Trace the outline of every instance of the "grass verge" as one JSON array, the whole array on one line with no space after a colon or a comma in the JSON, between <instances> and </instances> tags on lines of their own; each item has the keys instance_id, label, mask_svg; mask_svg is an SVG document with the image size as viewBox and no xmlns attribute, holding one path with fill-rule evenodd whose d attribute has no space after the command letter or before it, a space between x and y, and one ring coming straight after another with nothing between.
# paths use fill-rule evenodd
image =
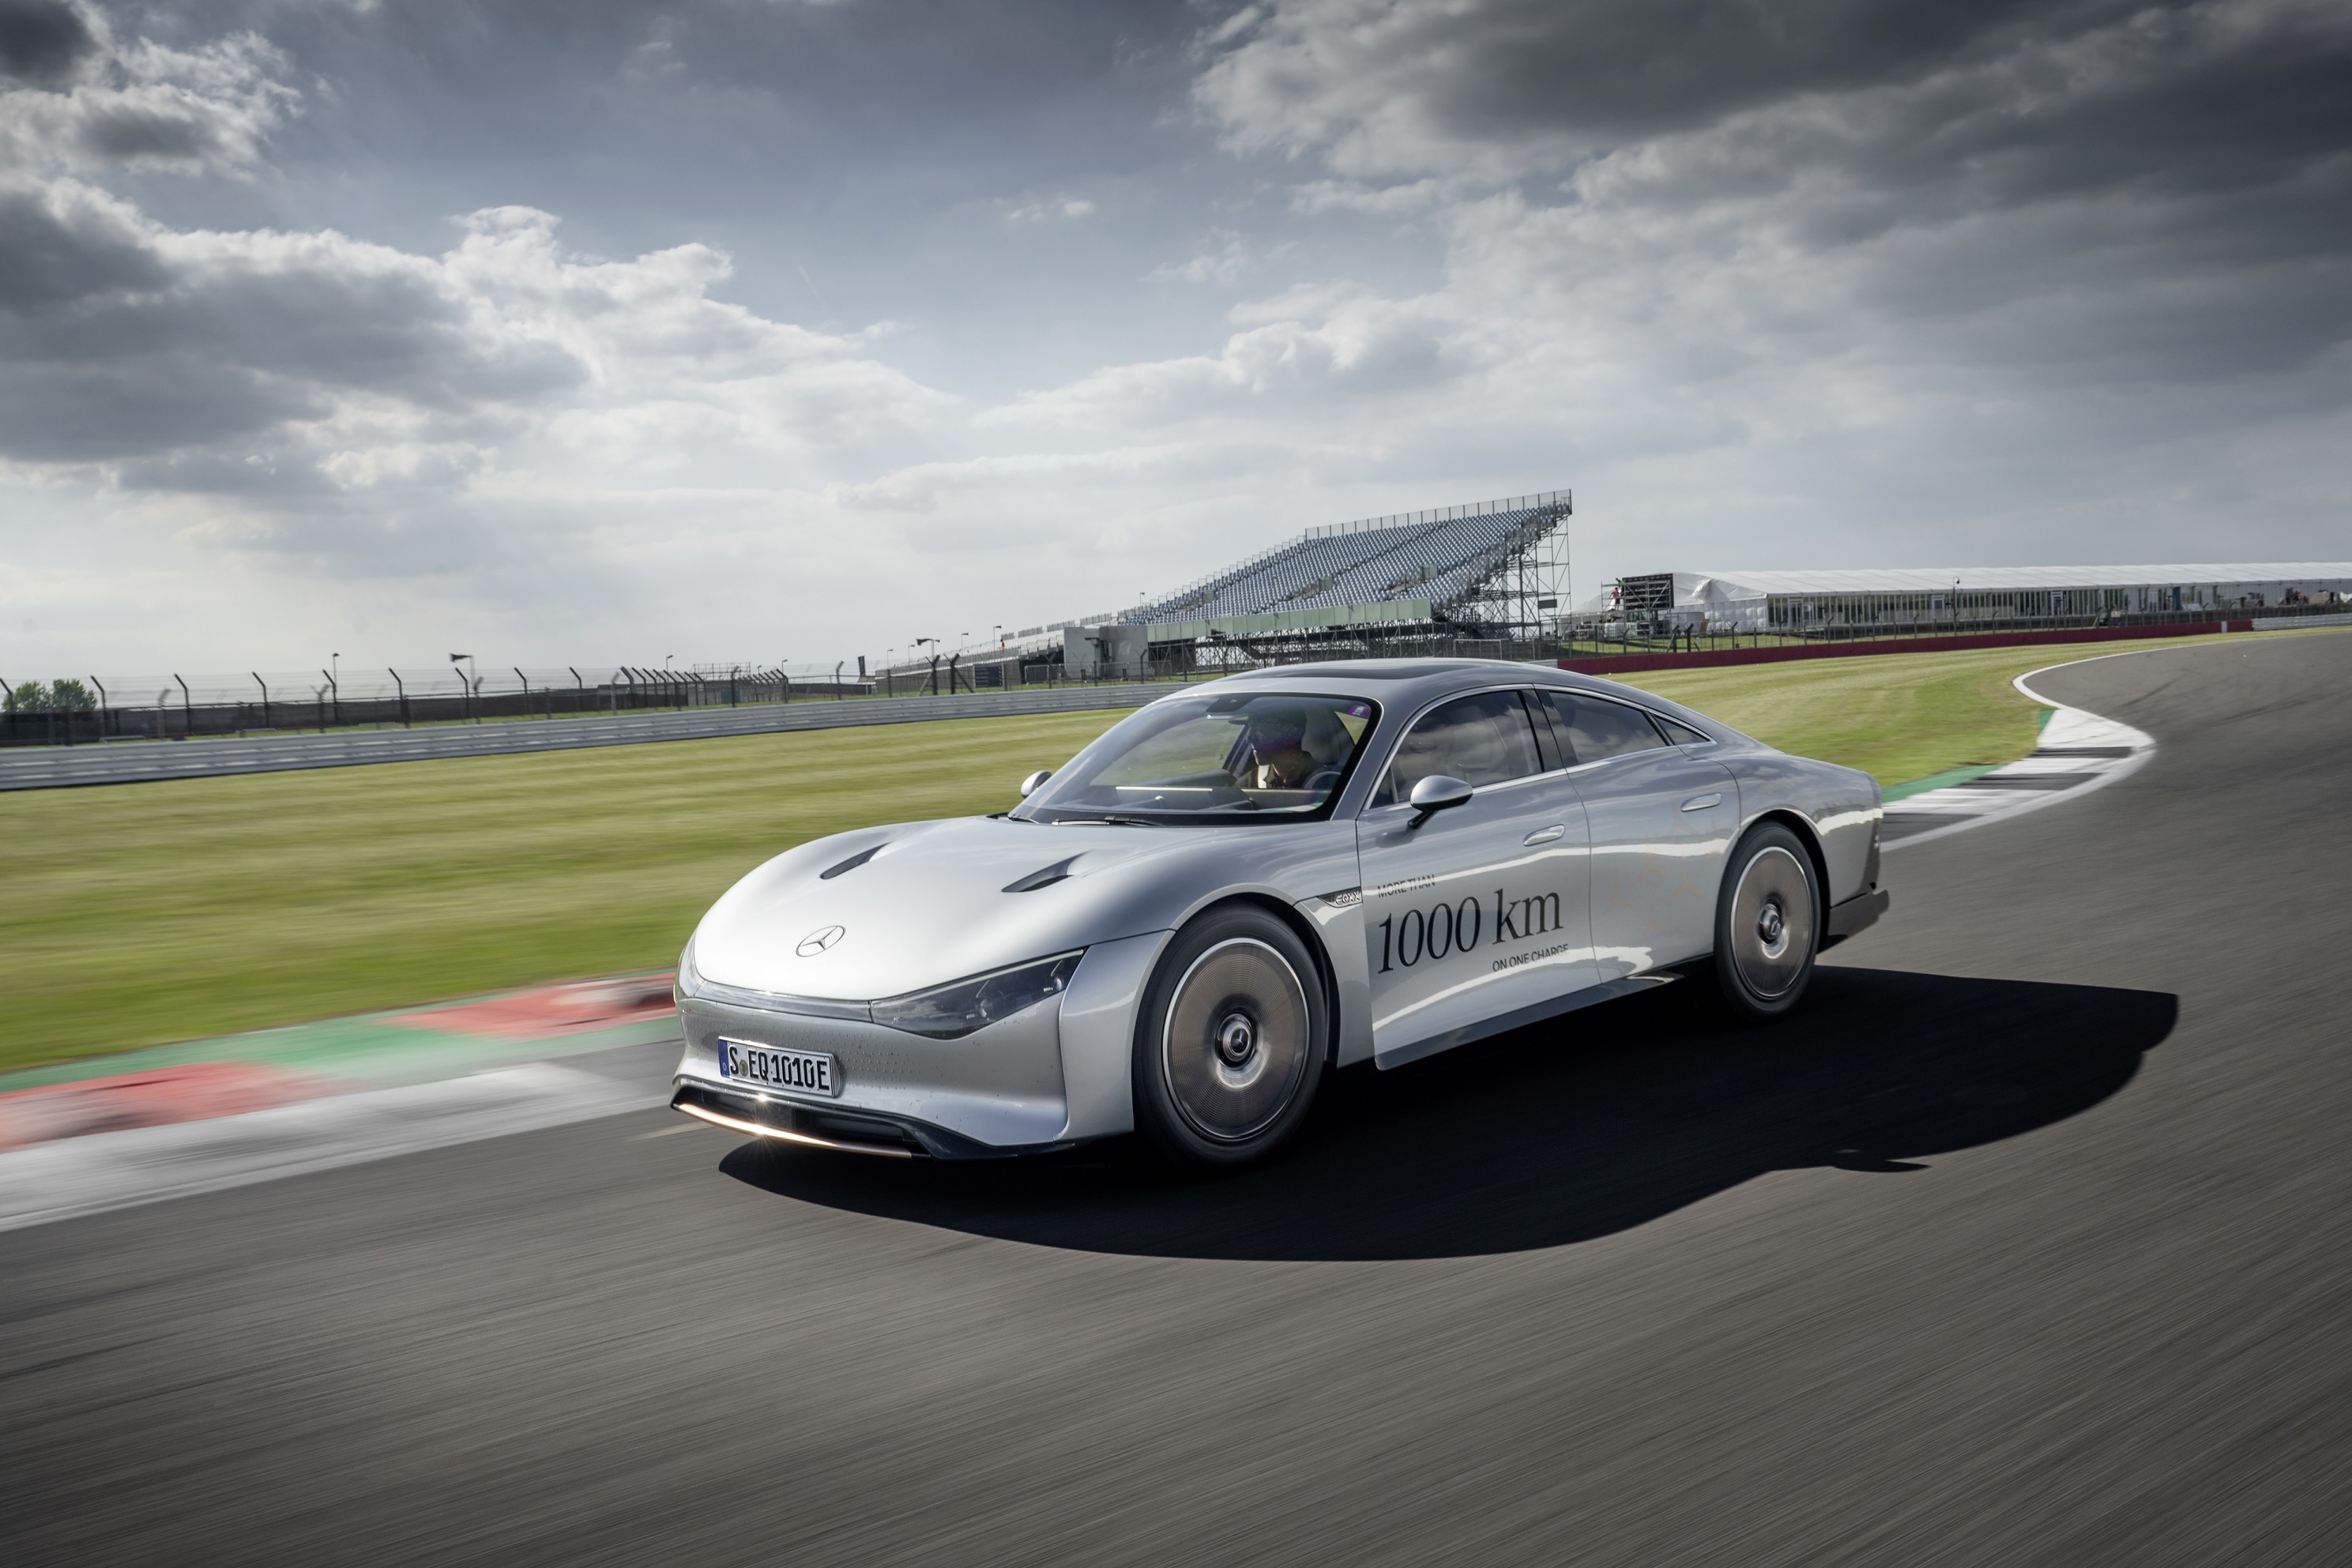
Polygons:
<instances>
[{"instance_id":1,"label":"grass verge","mask_svg":"<svg viewBox=\"0 0 2352 1568\"><path fill-rule=\"evenodd\" d=\"M0 796L0 941L14 961L0 1070L572 977L658 967L673 960L697 916L737 876L789 845L855 826L1003 810L1022 773L1060 762L1120 716L1097 713L961 720ZM2007 684L2021 672L2078 655L2060 647L1914 654L1643 674L1641 683L1782 748L1866 768L1889 784L1964 765L2004 762L2032 749L2037 710Z\"/></svg>"},{"instance_id":2,"label":"grass verge","mask_svg":"<svg viewBox=\"0 0 2352 1568\"><path fill-rule=\"evenodd\" d=\"M1888 787L1955 768L2008 762L2030 754L2037 742L2039 709L2010 684L2019 674L2069 659L2147 646L2175 645L2200 639L2170 638L2078 649L2065 645L1830 658L1760 665L1642 672L1628 682L1689 706L1782 750L1862 768Z\"/></svg>"},{"instance_id":3,"label":"grass verge","mask_svg":"<svg viewBox=\"0 0 2352 1568\"><path fill-rule=\"evenodd\" d=\"M1118 716L1096 713L965 720L0 795L0 946L13 961L0 1069L573 977L656 967L671 963L699 913L737 877L782 847L855 826L1005 809L1023 773L1063 760Z\"/></svg>"}]
</instances>

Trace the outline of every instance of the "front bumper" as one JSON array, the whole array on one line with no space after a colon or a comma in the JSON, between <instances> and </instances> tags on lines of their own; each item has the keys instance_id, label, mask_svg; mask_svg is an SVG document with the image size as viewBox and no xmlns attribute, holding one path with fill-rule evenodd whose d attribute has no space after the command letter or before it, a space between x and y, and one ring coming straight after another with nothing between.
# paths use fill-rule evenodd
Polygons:
<instances>
[{"instance_id":1,"label":"front bumper","mask_svg":"<svg viewBox=\"0 0 2352 1568\"><path fill-rule=\"evenodd\" d=\"M946 1129L909 1117L837 1108L825 1103L804 1103L760 1092L719 1089L702 1081L682 1077L675 1081L672 1107L721 1127L784 1143L898 1158L976 1159L1054 1152L1075 1145L1069 1141L1006 1148L984 1145Z\"/></svg>"},{"instance_id":2,"label":"front bumper","mask_svg":"<svg viewBox=\"0 0 2352 1568\"><path fill-rule=\"evenodd\" d=\"M1061 1143L1069 1122L1063 1082L1059 997L958 1040L934 1040L860 1019L818 1017L696 997L680 998L685 1046L674 1077L673 1104L683 1110L697 1107L753 1124L752 1130L811 1141L828 1137L945 1157L1030 1149ZM838 1095L802 1093L729 1078L719 1071L719 1046L722 1039L751 1046L825 1053L837 1063Z\"/></svg>"}]
</instances>

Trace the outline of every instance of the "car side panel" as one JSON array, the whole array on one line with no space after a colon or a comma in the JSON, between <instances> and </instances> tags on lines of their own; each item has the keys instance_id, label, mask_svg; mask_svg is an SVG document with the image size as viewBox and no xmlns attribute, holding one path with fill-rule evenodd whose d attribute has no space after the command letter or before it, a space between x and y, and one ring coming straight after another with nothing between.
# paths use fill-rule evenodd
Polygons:
<instances>
[{"instance_id":1,"label":"car side panel","mask_svg":"<svg viewBox=\"0 0 2352 1568\"><path fill-rule=\"evenodd\" d=\"M1709 746L1694 754L1668 747L1601 760L1570 772L1584 798L1591 840L1591 935L1598 980L1608 982L1672 965L1711 951L1717 902L1725 862L1736 831L1736 785Z\"/></svg>"},{"instance_id":2,"label":"car side panel","mask_svg":"<svg viewBox=\"0 0 2352 1568\"><path fill-rule=\"evenodd\" d=\"M1055 830L1064 837L1052 841L1055 856L1086 847L1092 833L1125 833L1169 852L1144 856L1012 898L1066 904L1071 946L1176 927L1202 909L1229 897L1252 894L1293 907L1312 897L1356 887L1358 873L1354 823L1328 821L1236 833L1182 829L1110 830L1075 828Z\"/></svg>"},{"instance_id":3,"label":"car side panel","mask_svg":"<svg viewBox=\"0 0 2352 1568\"><path fill-rule=\"evenodd\" d=\"M1173 934L1164 931L1096 945L1087 950L1060 1003L1059 1022L1062 1077L1069 1117L1057 1138L1078 1139L1130 1132L1133 1128L1131 1064L1138 1010L1158 957Z\"/></svg>"},{"instance_id":4,"label":"car side panel","mask_svg":"<svg viewBox=\"0 0 2352 1568\"><path fill-rule=\"evenodd\" d=\"M1870 775L1834 765L1758 748L1723 758L1738 781L1742 829L1775 810L1795 813L1811 826L1822 845L1828 880L1827 903L1834 905L1866 892L1870 851L1883 818L1879 788Z\"/></svg>"},{"instance_id":5,"label":"car side panel","mask_svg":"<svg viewBox=\"0 0 2352 1568\"><path fill-rule=\"evenodd\" d=\"M1371 1059L1373 1052L1370 981L1364 938L1363 906L1360 897L1354 902L1336 904L1318 897L1297 904L1298 912L1314 924L1332 968L1338 1002L1336 1064L1343 1066Z\"/></svg>"}]
</instances>

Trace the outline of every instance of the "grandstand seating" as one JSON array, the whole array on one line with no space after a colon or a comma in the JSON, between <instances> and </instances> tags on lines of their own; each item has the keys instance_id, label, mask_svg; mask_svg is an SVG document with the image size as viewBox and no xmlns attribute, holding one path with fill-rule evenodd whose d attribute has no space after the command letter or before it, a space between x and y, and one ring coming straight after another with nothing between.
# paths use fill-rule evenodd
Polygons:
<instances>
[{"instance_id":1,"label":"grandstand seating","mask_svg":"<svg viewBox=\"0 0 2352 1568\"><path fill-rule=\"evenodd\" d=\"M1468 597L1497 567L1497 554L1526 528L1547 527L1557 507L1525 505L1389 526L1312 535L1238 565L1159 601L1143 604L1119 616L1122 622L1168 623L1278 612L1327 609L1403 600L1426 600L1436 607Z\"/></svg>"}]
</instances>

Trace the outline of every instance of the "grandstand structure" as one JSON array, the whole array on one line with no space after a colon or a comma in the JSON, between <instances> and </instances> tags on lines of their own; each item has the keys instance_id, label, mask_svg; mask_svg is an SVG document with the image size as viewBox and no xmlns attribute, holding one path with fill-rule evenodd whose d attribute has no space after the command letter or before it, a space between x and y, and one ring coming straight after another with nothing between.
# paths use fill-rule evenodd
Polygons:
<instances>
[{"instance_id":1,"label":"grandstand structure","mask_svg":"<svg viewBox=\"0 0 2352 1568\"><path fill-rule=\"evenodd\" d=\"M1238 662L1259 663L1398 651L1439 641L1524 641L1539 637L1557 616L1567 564L1565 524L1572 514L1572 493L1556 491L1324 526L1129 609L1024 631L1013 656L1034 664L1042 657L1073 674L1115 676Z\"/></svg>"}]
</instances>

